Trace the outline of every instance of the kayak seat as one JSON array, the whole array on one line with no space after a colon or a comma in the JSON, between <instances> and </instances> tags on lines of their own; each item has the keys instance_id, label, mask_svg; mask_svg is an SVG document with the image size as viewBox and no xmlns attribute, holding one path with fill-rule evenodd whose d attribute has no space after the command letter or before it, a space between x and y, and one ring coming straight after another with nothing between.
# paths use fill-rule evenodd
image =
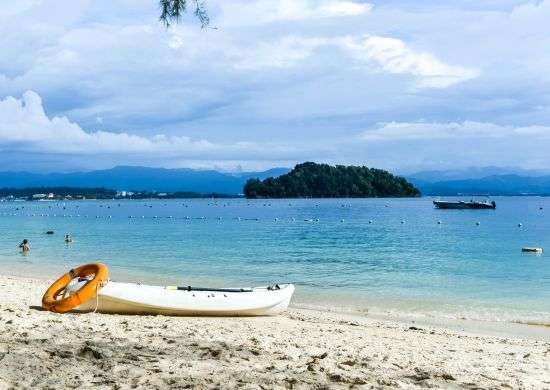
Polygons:
<instances>
[{"instance_id":1,"label":"kayak seat","mask_svg":"<svg viewBox=\"0 0 550 390\"><path fill-rule=\"evenodd\" d=\"M213 288L191 287L193 286L182 287L178 286L176 290L183 291L194 291L215 292L252 292L253 290L249 288Z\"/></svg>"}]
</instances>

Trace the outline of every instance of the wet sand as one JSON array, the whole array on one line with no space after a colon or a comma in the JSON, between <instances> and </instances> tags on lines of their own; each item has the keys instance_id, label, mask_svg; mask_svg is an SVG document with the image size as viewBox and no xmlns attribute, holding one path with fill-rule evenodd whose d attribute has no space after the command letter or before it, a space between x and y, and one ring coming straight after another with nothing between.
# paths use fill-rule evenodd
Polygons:
<instances>
[{"instance_id":1,"label":"wet sand","mask_svg":"<svg viewBox=\"0 0 550 390\"><path fill-rule=\"evenodd\" d=\"M43 311L39 308L41 297L48 285L48 281L17 276L0 275L0 388L63 388L86 387L113 388L284 388L509 388L550 389L550 328L538 328L530 335L528 325L519 325L523 332L485 332L437 325L299 309L292 309L286 314L276 317L232 318L212 318L108 315L96 313L60 315Z\"/></svg>"}]
</instances>

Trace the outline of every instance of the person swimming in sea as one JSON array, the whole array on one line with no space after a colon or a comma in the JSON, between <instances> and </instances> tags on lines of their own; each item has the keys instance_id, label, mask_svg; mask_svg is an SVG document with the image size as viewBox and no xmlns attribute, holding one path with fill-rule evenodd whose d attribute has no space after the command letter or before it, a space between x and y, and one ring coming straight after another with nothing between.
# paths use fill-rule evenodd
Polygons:
<instances>
[{"instance_id":1,"label":"person swimming in sea","mask_svg":"<svg viewBox=\"0 0 550 390\"><path fill-rule=\"evenodd\" d=\"M30 250L29 241L26 239L24 239L19 246L23 253L29 252Z\"/></svg>"},{"instance_id":2,"label":"person swimming in sea","mask_svg":"<svg viewBox=\"0 0 550 390\"><path fill-rule=\"evenodd\" d=\"M72 236L70 234L66 234L65 237L65 243L70 243L74 240L72 240Z\"/></svg>"}]
</instances>

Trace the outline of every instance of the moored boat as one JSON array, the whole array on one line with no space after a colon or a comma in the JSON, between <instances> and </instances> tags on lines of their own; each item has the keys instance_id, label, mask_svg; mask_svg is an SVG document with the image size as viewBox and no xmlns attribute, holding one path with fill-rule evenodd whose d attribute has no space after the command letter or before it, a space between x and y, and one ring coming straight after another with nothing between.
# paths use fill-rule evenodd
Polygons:
<instances>
[{"instance_id":1,"label":"moored boat","mask_svg":"<svg viewBox=\"0 0 550 390\"><path fill-rule=\"evenodd\" d=\"M523 247L522 250L522 252L531 253L536 253L540 254L544 252L543 248L541 247Z\"/></svg>"},{"instance_id":2,"label":"moored boat","mask_svg":"<svg viewBox=\"0 0 550 390\"><path fill-rule=\"evenodd\" d=\"M476 201L472 200L468 201L446 201L436 200L432 202L436 208L443 209L496 209L496 202L492 201L491 202L487 201Z\"/></svg>"}]
</instances>

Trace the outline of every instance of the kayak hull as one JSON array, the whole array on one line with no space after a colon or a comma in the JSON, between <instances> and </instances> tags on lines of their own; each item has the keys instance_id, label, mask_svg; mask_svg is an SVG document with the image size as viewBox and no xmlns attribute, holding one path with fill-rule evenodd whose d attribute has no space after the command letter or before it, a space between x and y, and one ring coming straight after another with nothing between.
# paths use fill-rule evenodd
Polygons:
<instances>
[{"instance_id":1,"label":"kayak hull","mask_svg":"<svg viewBox=\"0 0 550 390\"><path fill-rule=\"evenodd\" d=\"M76 309L80 311L96 311L104 313L121 314L158 315L183 316L267 316L280 314L287 309L295 289L292 284L285 284L279 285L279 289L260 287L245 289L204 290L200 289L178 289L159 286L153 286L130 283L110 282L99 291L97 298L93 298Z\"/></svg>"}]
</instances>

